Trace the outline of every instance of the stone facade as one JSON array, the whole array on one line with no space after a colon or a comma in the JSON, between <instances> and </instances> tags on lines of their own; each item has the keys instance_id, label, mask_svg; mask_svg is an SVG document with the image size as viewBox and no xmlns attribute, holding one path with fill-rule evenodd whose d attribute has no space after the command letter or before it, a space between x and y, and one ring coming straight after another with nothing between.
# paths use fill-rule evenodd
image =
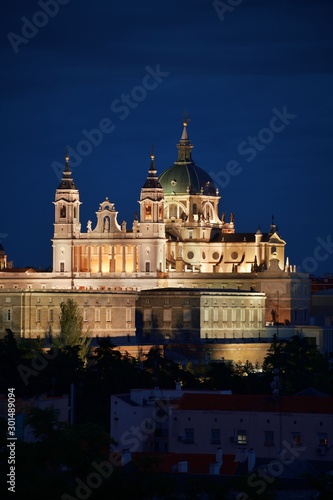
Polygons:
<instances>
[{"instance_id":1,"label":"stone facade","mask_svg":"<svg viewBox=\"0 0 333 500\"><path fill-rule=\"evenodd\" d=\"M83 230L80 215L81 199L70 170L69 156L66 157L63 176L55 194L55 214L52 244L53 252L53 271L48 273L36 272L32 269L17 270L9 268L4 250L0 247L0 290L16 305L13 310L13 327L24 336L32 336L48 330L47 308L44 304L41 311L43 323L34 321L37 297L43 303L48 292L55 299L66 293L78 300L80 307L84 310L83 296L93 308L98 297L103 301L124 300L124 310L132 293L153 289L168 289L184 288L193 290L193 310L190 318L197 318L197 325L187 325L188 321L181 320L184 330L189 326L192 335L210 339L220 335L224 338L243 336L242 330L250 337L266 323L308 325L310 318L310 283L308 274L297 272L285 256L285 244L273 219L267 234L259 229L246 233L237 233L233 212L227 222L225 212L219 214L220 194L211 177L193 161L192 156L193 145L189 139L185 120L176 162L158 177L153 154L146 179L141 189L139 203L139 216L135 218L130 227L124 222L119 225L114 204L107 197L100 205L96 213L96 222L88 220ZM245 294L266 294L265 309L261 305L251 321L249 312L243 312L248 305L237 307L236 320L222 320L224 307L220 294L221 290L230 290ZM120 330L135 332L134 317L132 323L123 319L120 326L89 324L91 335L117 335ZM203 321L206 311L203 297L194 293L196 289L214 290L216 306L211 309L219 320ZM3 319L9 314L6 301L1 301L3 328L8 322ZM173 336L176 328L176 312L173 311L169 335ZM177 291L168 292L178 301ZM166 322L159 317L159 327Z\"/></svg>"},{"instance_id":2,"label":"stone facade","mask_svg":"<svg viewBox=\"0 0 333 500\"><path fill-rule=\"evenodd\" d=\"M70 298L75 300L83 319L83 333L91 337L102 337L106 336L124 338L135 336L135 303L136 295L132 292L113 292L115 293L89 291L53 290L30 290L20 291L0 290L0 309L2 313L0 317L0 329L3 333L7 329L11 329L14 333L18 334L23 338L43 338L60 334L59 318L60 314L60 304Z\"/></svg>"},{"instance_id":3,"label":"stone facade","mask_svg":"<svg viewBox=\"0 0 333 500\"><path fill-rule=\"evenodd\" d=\"M145 290L140 293L137 303L137 327L142 333L144 338L178 341L193 341L219 339L240 339L257 338L264 335L265 327L265 295L262 293L233 290L178 289L165 289Z\"/></svg>"}]
</instances>

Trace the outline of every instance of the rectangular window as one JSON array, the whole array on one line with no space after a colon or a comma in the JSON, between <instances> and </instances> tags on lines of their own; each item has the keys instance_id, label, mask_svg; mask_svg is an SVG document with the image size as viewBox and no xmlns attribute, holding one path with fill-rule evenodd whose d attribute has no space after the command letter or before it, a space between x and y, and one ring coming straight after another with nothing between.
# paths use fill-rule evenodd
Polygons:
<instances>
[{"instance_id":1,"label":"rectangular window","mask_svg":"<svg viewBox=\"0 0 333 500\"><path fill-rule=\"evenodd\" d=\"M132 320L132 309L129 307L127 307L126 310L126 322L131 322Z\"/></svg>"},{"instance_id":2,"label":"rectangular window","mask_svg":"<svg viewBox=\"0 0 333 500\"><path fill-rule=\"evenodd\" d=\"M83 312L83 321L87 322L88 320L88 310L86 307Z\"/></svg>"},{"instance_id":3,"label":"rectangular window","mask_svg":"<svg viewBox=\"0 0 333 500\"><path fill-rule=\"evenodd\" d=\"M245 308L241 308L241 322L245 322L246 318L245 312Z\"/></svg>"},{"instance_id":4,"label":"rectangular window","mask_svg":"<svg viewBox=\"0 0 333 500\"><path fill-rule=\"evenodd\" d=\"M10 308L9 308L4 311L4 321L10 322L12 317L12 312Z\"/></svg>"},{"instance_id":5,"label":"rectangular window","mask_svg":"<svg viewBox=\"0 0 333 500\"><path fill-rule=\"evenodd\" d=\"M223 310L223 322L227 322L228 320L228 310L229 309L225 308Z\"/></svg>"},{"instance_id":6,"label":"rectangular window","mask_svg":"<svg viewBox=\"0 0 333 500\"><path fill-rule=\"evenodd\" d=\"M291 443L293 447L300 447L302 444L301 433L299 432L292 432L291 435L292 433L291 439L292 443Z\"/></svg>"},{"instance_id":7,"label":"rectangular window","mask_svg":"<svg viewBox=\"0 0 333 500\"><path fill-rule=\"evenodd\" d=\"M255 312L253 308L250 308L249 312L249 316L250 322L254 322L254 312Z\"/></svg>"},{"instance_id":8,"label":"rectangular window","mask_svg":"<svg viewBox=\"0 0 333 500\"><path fill-rule=\"evenodd\" d=\"M318 446L321 447L327 447L328 445L328 434L326 433L318 433Z\"/></svg>"},{"instance_id":9,"label":"rectangular window","mask_svg":"<svg viewBox=\"0 0 333 500\"><path fill-rule=\"evenodd\" d=\"M185 435L184 442L187 443L194 443L194 429L192 428L185 428Z\"/></svg>"},{"instance_id":10,"label":"rectangular window","mask_svg":"<svg viewBox=\"0 0 333 500\"><path fill-rule=\"evenodd\" d=\"M246 445L247 443L247 434L245 430L237 430L237 444L240 445Z\"/></svg>"},{"instance_id":11,"label":"rectangular window","mask_svg":"<svg viewBox=\"0 0 333 500\"><path fill-rule=\"evenodd\" d=\"M232 310L232 322L236 322L237 318L237 311L235 307L233 307Z\"/></svg>"},{"instance_id":12,"label":"rectangular window","mask_svg":"<svg viewBox=\"0 0 333 500\"><path fill-rule=\"evenodd\" d=\"M145 270L146 272L150 272L150 262L146 262L145 265Z\"/></svg>"},{"instance_id":13,"label":"rectangular window","mask_svg":"<svg viewBox=\"0 0 333 500\"><path fill-rule=\"evenodd\" d=\"M262 322L262 308L259 306L257 310L258 318L258 322Z\"/></svg>"},{"instance_id":14,"label":"rectangular window","mask_svg":"<svg viewBox=\"0 0 333 500\"><path fill-rule=\"evenodd\" d=\"M272 431L264 431L264 446L271 447L275 446L274 445L274 432Z\"/></svg>"},{"instance_id":15,"label":"rectangular window","mask_svg":"<svg viewBox=\"0 0 333 500\"><path fill-rule=\"evenodd\" d=\"M191 320L191 309L183 309L183 322L190 322Z\"/></svg>"},{"instance_id":16,"label":"rectangular window","mask_svg":"<svg viewBox=\"0 0 333 500\"><path fill-rule=\"evenodd\" d=\"M54 313L53 309L49 309L49 322L53 322L54 320Z\"/></svg>"},{"instance_id":17,"label":"rectangular window","mask_svg":"<svg viewBox=\"0 0 333 500\"><path fill-rule=\"evenodd\" d=\"M144 322L151 322L152 318L152 309L150 308L146 308L145 307L143 316Z\"/></svg>"},{"instance_id":18,"label":"rectangular window","mask_svg":"<svg viewBox=\"0 0 333 500\"><path fill-rule=\"evenodd\" d=\"M209 320L209 311L208 307L205 307L204 310L204 322L208 322Z\"/></svg>"},{"instance_id":19,"label":"rectangular window","mask_svg":"<svg viewBox=\"0 0 333 500\"><path fill-rule=\"evenodd\" d=\"M107 322L111 322L111 309L109 308L107 309L106 310L106 320Z\"/></svg>"},{"instance_id":20,"label":"rectangular window","mask_svg":"<svg viewBox=\"0 0 333 500\"><path fill-rule=\"evenodd\" d=\"M60 272L64 272L64 262L60 262Z\"/></svg>"},{"instance_id":21,"label":"rectangular window","mask_svg":"<svg viewBox=\"0 0 333 500\"><path fill-rule=\"evenodd\" d=\"M220 429L211 429L211 444L220 444L221 442L221 436Z\"/></svg>"},{"instance_id":22,"label":"rectangular window","mask_svg":"<svg viewBox=\"0 0 333 500\"><path fill-rule=\"evenodd\" d=\"M37 309L36 310L36 322L39 323L41 322L41 309L39 308Z\"/></svg>"},{"instance_id":23,"label":"rectangular window","mask_svg":"<svg viewBox=\"0 0 333 500\"><path fill-rule=\"evenodd\" d=\"M171 308L168 308L163 310L163 321L166 322L171 322Z\"/></svg>"},{"instance_id":24,"label":"rectangular window","mask_svg":"<svg viewBox=\"0 0 333 500\"><path fill-rule=\"evenodd\" d=\"M100 308L99 307L95 309L95 322L100 322L101 318L100 312Z\"/></svg>"},{"instance_id":25,"label":"rectangular window","mask_svg":"<svg viewBox=\"0 0 333 500\"><path fill-rule=\"evenodd\" d=\"M214 322L218 322L219 314L218 308L216 306L213 311L213 320Z\"/></svg>"}]
</instances>

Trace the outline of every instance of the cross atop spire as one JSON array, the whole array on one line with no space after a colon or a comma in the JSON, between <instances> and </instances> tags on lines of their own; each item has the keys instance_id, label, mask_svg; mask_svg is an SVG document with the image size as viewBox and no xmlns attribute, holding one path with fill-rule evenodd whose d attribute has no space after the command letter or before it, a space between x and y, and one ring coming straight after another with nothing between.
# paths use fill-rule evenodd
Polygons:
<instances>
[{"instance_id":1,"label":"cross atop spire","mask_svg":"<svg viewBox=\"0 0 333 500\"><path fill-rule=\"evenodd\" d=\"M69 155L69 148L70 147L66 146L65 151L65 164L64 175L68 174L67 175L67 176L71 174L70 168L69 165L70 156Z\"/></svg>"},{"instance_id":2,"label":"cross atop spire","mask_svg":"<svg viewBox=\"0 0 333 500\"><path fill-rule=\"evenodd\" d=\"M270 234L272 234L277 231L277 227L275 223L275 218L273 214L272 216L272 221L270 227Z\"/></svg>"},{"instance_id":3,"label":"cross atop spire","mask_svg":"<svg viewBox=\"0 0 333 500\"><path fill-rule=\"evenodd\" d=\"M185 109L183 113L184 118L183 121L183 125L185 126L192 120L189 117L189 115Z\"/></svg>"},{"instance_id":4,"label":"cross atop spire","mask_svg":"<svg viewBox=\"0 0 333 500\"><path fill-rule=\"evenodd\" d=\"M151 160L149 172L149 177L156 177L156 172L155 162L154 145L152 145L151 150L151 154L150 156Z\"/></svg>"}]
</instances>

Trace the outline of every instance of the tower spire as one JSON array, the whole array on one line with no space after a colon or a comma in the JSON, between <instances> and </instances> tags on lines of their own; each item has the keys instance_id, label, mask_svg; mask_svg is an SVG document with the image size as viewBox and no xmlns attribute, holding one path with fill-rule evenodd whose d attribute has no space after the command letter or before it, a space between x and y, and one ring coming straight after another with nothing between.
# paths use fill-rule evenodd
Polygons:
<instances>
[{"instance_id":1,"label":"tower spire","mask_svg":"<svg viewBox=\"0 0 333 500\"><path fill-rule=\"evenodd\" d=\"M147 189L151 188L155 188L162 189L162 187L160 183L159 182L157 175L157 170L155 164L154 146L152 146L150 158L151 160L147 178L143 188Z\"/></svg>"},{"instance_id":2,"label":"tower spire","mask_svg":"<svg viewBox=\"0 0 333 500\"><path fill-rule=\"evenodd\" d=\"M70 157L69 154L68 147L66 147L65 156L65 163L62 180L61 181L58 187L58 189L77 189L75 185L72 177L72 173L69 164Z\"/></svg>"},{"instance_id":3,"label":"tower spire","mask_svg":"<svg viewBox=\"0 0 333 500\"><path fill-rule=\"evenodd\" d=\"M176 163L180 162L181 163L193 163L191 152L193 148L193 145L192 145L188 135L187 127L190 120L186 112L187 111L184 112L183 129L181 137L179 144L177 144L178 154L178 158L176 162Z\"/></svg>"},{"instance_id":4,"label":"tower spire","mask_svg":"<svg viewBox=\"0 0 333 500\"><path fill-rule=\"evenodd\" d=\"M272 216L272 221L270 227L270 234L273 234L275 231L276 233L277 227L275 223L275 218L273 214Z\"/></svg>"},{"instance_id":5,"label":"tower spire","mask_svg":"<svg viewBox=\"0 0 333 500\"><path fill-rule=\"evenodd\" d=\"M190 143L189 137L188 136L187 127L190 120L190 119L187 112L186 113L186 109L183 114L184 115L183 124L183 130L180 142L183 143L185 142Z\"/></svg>"},{"instance_id":6,"label":"tower spire","mask_svg":"<svg viewBox=\"0 0 333 500\"><path fill-rule=\"evenodd\" d=\"M69 163L70 158L69 154L69 150L68 146L66 146L65 153L65 167L64 174L67 173L71 174L70 170Z\"/></svg>"}]
</instances>

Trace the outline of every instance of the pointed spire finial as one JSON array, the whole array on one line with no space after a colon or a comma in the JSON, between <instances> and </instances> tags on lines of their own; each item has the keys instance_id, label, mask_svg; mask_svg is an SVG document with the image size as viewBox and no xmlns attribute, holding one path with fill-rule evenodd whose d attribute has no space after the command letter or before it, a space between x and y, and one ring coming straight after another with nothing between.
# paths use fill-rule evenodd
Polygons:
<instances>
[{"instance_id":1,"label":"pointed spire finial","mask_svg":"<svg viewBox=\"0 0 333 500\"><path fill-rule=\"evenodd\" d=\"M181 143L184 143L186 140L186 143L189 143L189 139L187 130L187 126L190 120L190 119L187 112L186 113L186 109L183 114L184 118L183 123L183 129L181 137Z\"/></svg>"},{"instance_id":2,"label":"pointed spire finial","mask_svg":"<svg viewBox=\"0 0 333 500\"><path fill-rule=\"evenodd\" d=\"M151 160L154 160L155 156L154 150L154 146L152 143L151 150L151 155L150 153Z\"/></svg>"},{"instance_id":3,"label":"pointed spire finial","mask_svg":"<svg viewBox=\"0 0 333 500\"><path fill-rule=\"evenodd\" d=\"M65 148L65 165L64 167L62 179L58 187L58 189L77 189L72 178L72 174L69 163L70 157L69 152L69 148L67 145Z\"/></svg>"},{"instance_id":4,"label":"pointed spire finial","mask_svg":"<svg viewBox=\"0 0 333 500\"><path fill-rule=\"evenodd\" d=\"M191 154L193 147L189 138L187 130L187 126L190 120L188 116L186 111L184 111L183 129L179 144L177 144L178 154L178 160L174 163L193 163L192 159Z\"/></svg>"},{"instance_id":5,"label":"pointed spire finial","mask_svg":"<svg viewBox=\"0 0 333 500\"><path fill-rule=\"evenodd\" d=\"M183 124L185 128L188 124L190 120L189 116L186 110L186 108L183 113L184 118L183 123Z\"/></svg>"},{"instance_id":6,"label":"pointed spire finial","mask_svg":"<svg viewBox=\"0 0 333 500\"><path fill-rule=\"evenodd\" d=\"M69 164L70 157L69 154L69 146L66 146L65 151L65 164L64 175L70 176L69 175L71 174Z\"/></svg>"},{"instance_id":7,"label":"pointed spire finial","mask_svg":"<svg viewBox=\"0 0 333 500\"><path fill-rule=\"evenodd\" d=\"M272 234L277 231L277 227L275 223L275 217L276 216L272 215L272 221L270 227L270 234Z\"/></svg>"}]
</instances>

